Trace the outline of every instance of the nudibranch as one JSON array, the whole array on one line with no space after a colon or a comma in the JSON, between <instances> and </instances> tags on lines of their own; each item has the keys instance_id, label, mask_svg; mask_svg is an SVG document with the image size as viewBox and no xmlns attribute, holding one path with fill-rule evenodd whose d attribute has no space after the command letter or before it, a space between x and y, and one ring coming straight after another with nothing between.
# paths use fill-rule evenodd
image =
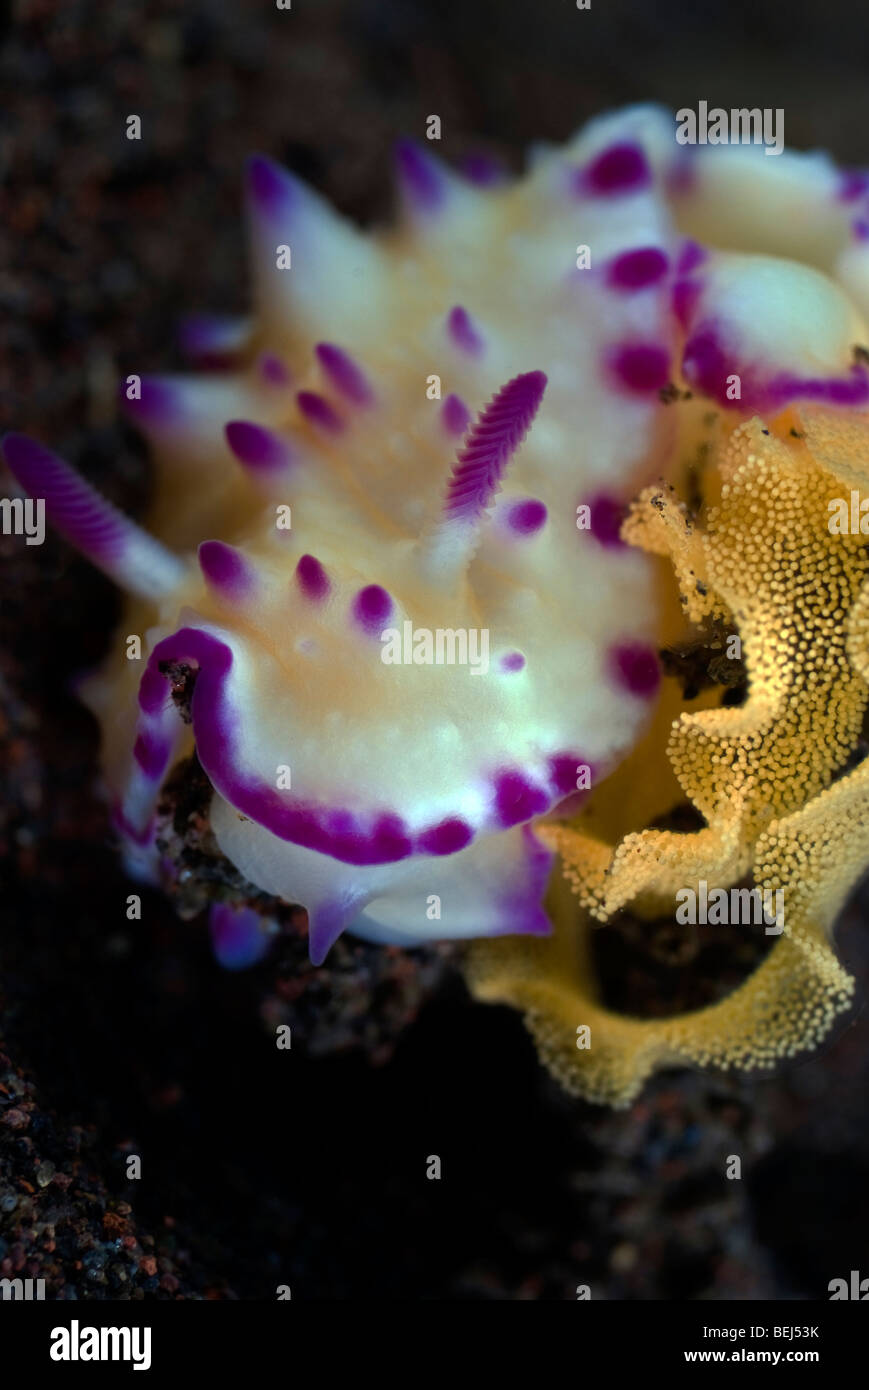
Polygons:
<instances>
[{"instance_id":1,"label":"nudibranch","mask_svg":"<svg viewBox=\"0 0 869 1390\"><path fill-rule=\"evenodd\" d=\"M842 173L824 156L678 145L672 115L645 106L598 119L561 148L538 148L525 176L511 181L476 163L461 177L408 141L395 152L401 209L394 228L364 234L268 158L250 161L247 192L254 289L250 320L190 320L182 334L194 374L125 379L123 401L153 449L157 490L144 528L123 517L47 447L16 435L4 442L7 465L62 533L130 594L121 639L81 692L100 720L113 815L132 870L160 877L160 801L174 769L194 751L213 788L209 820L221 853L261 892L308 908L311 959L320 963L343 929L371 941L407 945L445 938L501 938L472 947L467 974L477 995L522 1007L549 1063L567 1086L592 1098L624 1103L655 1066L681 1061L753 1064L814 1040L848 1000L851 984L827 943L834 914L869 853L859 826L866 773L850 767L866 703L865 553L859 537L833 535L826 525L830 489L869 490L865 459L869 393L869 177ZM692 879L730 886L748 877L789 890L788 924L752 980L708 1011L665 1022L617 1018L601 1006L587 958L587 924L629 904L654 916ZM722 704L727 683L711 681L686 712L657 654L714 619L739 632L749 693L741 707ZM245 920L223 911L215 929L230 963L254 958ZM652 827L678 802L692 801L705 825L690 835ZM592 1047L576 1049L578 1027L592 1027ZM141 659L130 659L129 635L142 636Z\"/></svg>"}]
</instances>

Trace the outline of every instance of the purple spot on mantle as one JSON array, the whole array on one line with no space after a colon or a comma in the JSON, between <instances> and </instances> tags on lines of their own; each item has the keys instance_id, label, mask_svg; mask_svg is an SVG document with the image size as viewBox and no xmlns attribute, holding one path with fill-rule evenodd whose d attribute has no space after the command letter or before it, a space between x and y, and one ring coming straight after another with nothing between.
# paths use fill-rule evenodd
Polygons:
<instances>
[{"instance_id":1,"label":"purple spot on mantle","mask_svg":"<svg viewBox=\"0 0 869 1390\"><path fill-rule=\"evenodd\" d=\"M459 818L449 818L425 831L418 837L417 846L420 851L434 855L450 855L466 847L473 837L473 832L470 826Z\"/></svg>"},{"instance_id":2,"label":"purple spot on mantle","mask_svg":"<svg viewBox=\"0 0 869 1390\"><path fill-rule=\"evenodd\" d=\"M369 404L373 398L372 392L364 374L349 355L337 346L327 343L319 343L315 349L316 355L331 382L339 392L354 403L360 405Z\"/></svg>"},{"instance_id":3,"label":"purple spot on mantle","mask_svg":"<svg viewBox=\"0 0 869 1390\"><path fill-rule=\"evenodd\" d=\"M224 427L228 444L234 455L245 465L257 470L273 470L285 467L290 460L290 448L284 441L267 429L253 422L241 421L231 421Z\"/></svg>"},{"instance_id":4,"label":"purple spot on mantle","mask_svg":"<svg viewBox=\"0 0 869 1390\"><path fill-rule=\"evenodd\" d=\"M613 349L610 359L613 371L623 386L631 392L646 393L660 390L669 380L669 355L666 349L654 344L628 343Z\"/></svg>"},{"instance_id":5,"label":"purple spot on mantle","mask_svg":"<svg viewBox=\"0 0 869 1390\"><path fill-rule=\"evenodd\" d=\"M646 644L639 642L630 642L615 646L609 650L608 656L611 673L617 684L633 695L648 698L656 692L660 681L660 673L655 650Z\"/></svg>"},{"instance_id":6,"label":"purple spot on mantle","mask_svg":"<svg viewBox=\"0 0 869 1390\"><path fill-rule=\"evenodd\" d=\"M309 391L300 391L296 397L300 410L307 420L319 427L332 433L336 433L342 430L343 426L342 420L325 399L317 393Z\"/></svg>"},{"instance_id":7,"label":"purple spot on mantle","mask_svg":"<svg viewBox=\"0 0 869 1390\"><path fill-rule=\"evenodd\" d=\"M459 436L464 435L470 420L470 412L462 400L456 394L451 394L442 402L441 417L445 428L452 434Z\"/></svg>"},{"instance_id":8,"label":"purple spot on mantle","mask_svg":"<svg viewBox=\"0 0 869 1390\"><path fill-rule=\"evenodd\" d=\"M667 272L669 263L666 254L659 248L650 246L622 253L611 261L607 270L607 278L610 285L617 289L628 292L644 289L658 282Z\"/></svg>"},{"instance_id":9,"label":"purple spot on mantle","mask_svg":"<svg viewBox=\"0 0 869 1390\"><path fill-rule=\"evenodd\" d=\"M621 142L608 147L577 175L576 187L578 192L586 192L602 196L619 195L630 192L635 192L648 186L651 180L651 171L642 148L633 142Z\"/></svg>"},{"instance_id":10,"label":"purple spot on mantle","mask_svg":"<svg viewBox=\"0 0 869 1390\"><path fill-rule=\"evenodd\" d=\"M445 181L437 165L420 147L410 140L402 139L397 142L395 149L397 174L403 191L409 202L420 211L433 212L439 208L445 197Z\"/></svg>"},{"instance_id":11,"label":"purple spot on mantle","mask_svg":"<svg viewBox=\"0 0 869 1390\"><path fill-rule=\"evenodd\" d=\"M686 275L696 269L707 260L708 254L704 247L692 240L687 240L682 245L676 267L677 273L681 275Z\"/></svg>"},{"instance_id":12,"label":"purple spot on mantle","mask_svg":"<svg viewBox=\"0 0 869 1390\"><path fill-rule=\"evenodd\" d=\"M498 774L494 783L496 811L499 823L505 828L530 820L533 816L542 814L549 808L550 800L546 793L531 783L520 772L508 770Z\"/></svg>"},{"instance_id":13,"label":"purple spot on mantle","mask_svg":"<svg viewBox=\"0 0 869 1390\"><path fill-rule=\"evenodd\" d=\"M594 770L585 757L577 753L564 752L553 756L549 761L550 774L555 790L565 796L572 794L588 796L590 788L578 788L577 783L579 769L585 766L589 768L589 783L594 779Z\"/></svg>"},{"instance_id":14,"label":"purple spot on mantle","mask_svg":"<svg viewBox=\"0 0 869 1390\"><path fill-rule=\"evenodd\" d=\"M269 944L263 920L258 913L247 907L237 908L225 903L213 903L209 913L209 930L214 954L220 965L229 970L237 970L250 967L263 958Z\"/></svg>"},{"instance_id":15,"label":"purple spot on mantle","mask_svg":"<svg viewBox=\"0 0 869 1390\"><path fill-rule=\"evenodd\" d=\"M241 598L251 589L253 582L253 574L248 563L237 549L218 540L210 540L199 544L198 559L204 576L208 582L232 598Z\"/></svg>"},{"instance_id":16,"label":"purple spot on mantle","mask_svg":"<svg viewBox=\"0 0 869 1390\"><path fill-rule=\"evenodd\" d=\"M391 615L393 608L392 599L386 590L378 585L369 585L358 592L353 601L353 610L354 616L361 626L370 632L379 631Z\"/></svg>"},{"instance_id":17,"label":"purple spot on mantle","mask_svg":"<svg viewBox=\"0 0 869 1390\"><path fill-rule=\"evenodd\" d=\"M526 662L526 658L520 651L514 651L504 655L501 659L500 665L502 670L506 672L514 672L524 669Z\"/></svg>"},{"instance_id":18,"label":"purple spot on mantle","mask_svg":"<svg viewBox=\"0 0 869 1390\"><path fill-rule=\"evenodd\" d=\"M461 306L455 306L450 311L447 322L448 332L454 344L469 355L477 356L482 352L484 345L484 340L466 310Z\"/></svg>"},{"instance_id":19,"label":"purple spot on mantle","mask_svg":"<svg viewBox=\"0 0 869 1390\"><path fill-rule=\"evenodd\" d=\"M589 506L589 532L600 544L608 548L625 548L620 535L621 526L625 516L625 507L619 499L611 495L602 493L589 498L585 505Z\"/></svg>"},{"instance_id":20,"label":"purple spot on mantle","mask_svg":"<svg viewBox=\"0 0 869 1390\"><path fill-rule=\"evenodd\" d=\"M297 581L303 593L310 599L317 601L321 600L327 596L330 590L330 583L324 567L313 555L305 554L300 558L295 571Z\"/></svg>"},{"instance_id":21,"label":"purple spot on mantle","mask_svg":"<svg viewBox=\"0 0 869 1390\"><path fill-rule=\"evenodd\" d=\"M545 504L537 499L530 498L511 503L507 515L507 522L511 530L521 535L530 535L540 530L546 522L548 514Z\"/></svg>"},{"instance_id":22,"label":"purple spot on mantle","mask_svg":"<svg viewBox=\"0 0 869 1390\"><path fill-rule=\"evenodd\" d=\"M701 281L696 279L682 278L676 281L672 288L672 306L674 314L682 327L686 329L694 317L703 286Z\"/></svg>"}]
</instances>

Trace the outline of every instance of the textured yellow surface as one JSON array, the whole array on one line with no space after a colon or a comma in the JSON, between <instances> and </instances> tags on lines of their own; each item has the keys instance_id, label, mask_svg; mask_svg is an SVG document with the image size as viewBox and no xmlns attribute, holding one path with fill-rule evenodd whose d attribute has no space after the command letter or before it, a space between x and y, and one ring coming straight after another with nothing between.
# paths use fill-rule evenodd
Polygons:
<instances>
[{"instance_id":1,"label":"textured yellow surface","mask_svg":"<svg viewBox=\"0 0 869 1390\"><path fill-rule=\"evenodd\" d=\"M869 496L869 416L809 410L788 412L768 425L756 418L717 438L697 519L669 486L647 488L634 505L623 534L631 543L668 559L676 576L684 615L693 626L719 621L738 632L748 680L748 699L737 708L701 708L708 698L672 717L678 696L668 680L656 724L637 750L580 822L539 826L538 834L560 854L548 904L556 930L548 941L509 939L477 942L468 956L468 977L478 998L510 1003L522 1009L545 1062L568 1090L597 1101L626 1105L654 1070L669 1063L759 1068L818 1043L850 1000L854 985L829 945L836 914L869 859L869 761L842 773L858 740L869 693L869 592L865 536L830 534L829 502L854 490ZM711 888L729 888L750 873L758 889L784 892L784 930L753 975L727 997L708 1007L673 1018L644 1020L619 1016L601 1005L591 963L589 931L624 907L641 917L673 912L675 892L705 879ZM637 796L623 795L624 788L648 783L651 815L661 815L660 788L672 791L674 776L682 794L703 816L703 828L688 834L636 827ZM590 1027L590 1046L577 1047L577 1028Z\"/></svg>"}]
</instances>

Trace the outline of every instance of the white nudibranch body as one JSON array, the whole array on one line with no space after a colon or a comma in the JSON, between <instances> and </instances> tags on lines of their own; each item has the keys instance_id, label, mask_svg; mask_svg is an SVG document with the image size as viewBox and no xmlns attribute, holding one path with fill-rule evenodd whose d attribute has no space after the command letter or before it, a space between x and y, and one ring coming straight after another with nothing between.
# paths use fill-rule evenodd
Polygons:
<instances>
[{"instance_id":1,"label":"white nudibranch body","mask_svg":"<svg viewBox=\"0 0 869 1390\"><path fill-rule=\"evenodd\" d=\"M636 741L658 682L648 561L618 541L621 507L664 466L675 435L664 389L674 380L728 409L761 409L805 397L852 405L869 396L865 366L852 356L869 302L869 235L865 188L816 155L763 160L761 149L692 150L677 144L672 116L644 107L598 120L560 150L539 150L525 178L479 184L446 170L427 151L402 143L397 158L402 210L395 230L364 234L268 159L251 160L248 185L255 304L249 322L191 321L184 342L202 370L188 377L127 378L125 402L153 447L158 487L146 532L119 515L58 457L19 435L6 440L7 463L61 531L133 595L122 632L143 634L143 663L126 660L124 642L84 693L103 726L105 777L131 864L156 875L155 808L171 769L194 749L214 788L210 822L221 850L256 888L308 908L312 959L320 962L344 927L370 940L410 944L440 938L547 930L542 902L550 861L530 823L601 778ZM194 681L188 725L172 699L181 672ZM769 219L787 241L788 260L774 259Z\"/></svg>"}]
</instances>

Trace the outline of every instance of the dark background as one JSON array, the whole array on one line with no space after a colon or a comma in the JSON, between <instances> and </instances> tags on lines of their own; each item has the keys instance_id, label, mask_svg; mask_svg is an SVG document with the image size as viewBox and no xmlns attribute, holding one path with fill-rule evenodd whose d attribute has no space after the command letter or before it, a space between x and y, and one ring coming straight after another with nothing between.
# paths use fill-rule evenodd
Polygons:
<instances>
[{"instance_id":1,"label":"dark background","mask_svg":"<svg viewBox=\"0 0 869 1390\"><path fill-rule=\"evenodd\" d=\"M437 955L382 961L354 946L291 1003L303 1045L279 1055L266 1024L289 1006L297 941L253 973L225 975L212 962L202 921L182 922L159 895L146 895L143 923L125 921L127 892L95 785L98 752L94 724L67 691L68 679L104 652L118 612L113 588L52 537L40 548L0 538L0 753L3 773L0 977L0 1271L46 1276L50 1297L271 1297L282 1282L302 1299L565 1299L584 1281L598 1298L824 1298L829 1279L869 1268L866 893L857 893L839 935L844 959L859 977L858 1008L819 1053L755 1081L677 1073L658 1078L631 1111L615 1114L569 1100L545 1077L516 1014L471 1004L456 974ZM240 204L242 159L255 148L280 158L363 223L389 217L391 144L400 133L421 136L428 113L442 116L445 159L485 149L518 170L529 142L564 139L591 114L637 100L783 107L788 144L829 147L844 164L869 161L868 20L854 3L631 4L601 0L579 13L571 0L296 1L288 14L268 3L36 3L9 7L1 56L2 427L31 431L72 459L133 514L148 499L148 461L113 406L116 375L179 366L173 337L180 312L244 310L248 288ZM366 1020L363 1043L336 1030L334 1014L349 1008ZM744 1181L722 1182L725 1155L743 1156ZM143 1155L142 1181L124 1181L126 1153ZM144 140L126 141L125 117L142 116ZM425 1157L440 1154L444 1179L425 1181Z\"/></svg>"}]
</instances>

